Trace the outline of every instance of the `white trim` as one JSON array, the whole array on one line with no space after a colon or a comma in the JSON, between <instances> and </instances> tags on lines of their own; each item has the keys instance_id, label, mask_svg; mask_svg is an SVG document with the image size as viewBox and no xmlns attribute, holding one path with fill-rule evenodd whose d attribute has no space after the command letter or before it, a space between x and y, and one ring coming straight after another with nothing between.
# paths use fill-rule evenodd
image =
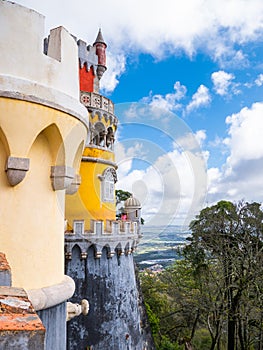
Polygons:
<instances>
[{"instance_id":1,"label":"white trim","mask_svg":"<svg viewBox=\"0 0 263 350\"><path fill-rule=\"evenodd\" d=\"M74 280L70 277L64 274L64 278L62 282L51 286L45 287L38 289L26 290L28 297L32 304L35 310L37 311L49 308L57 305L65 301L73 296L75 289L75 284Z\"/></svg>"},{"instance_id":2,"label":"white trim","mask_svg":"<svg viewBox=\"0 0 263 350\"><path fill-rule=\"evenodd\" d=\"M66 94L61 91L52 88L38 83L37 82L19 78L6 75L0 75L1 85L0 96L37 103L43 105L56 109L71 115L83 122L88 129L88 117L86 108L76 99L71 96Z\"/></svg>"}]
</instances>

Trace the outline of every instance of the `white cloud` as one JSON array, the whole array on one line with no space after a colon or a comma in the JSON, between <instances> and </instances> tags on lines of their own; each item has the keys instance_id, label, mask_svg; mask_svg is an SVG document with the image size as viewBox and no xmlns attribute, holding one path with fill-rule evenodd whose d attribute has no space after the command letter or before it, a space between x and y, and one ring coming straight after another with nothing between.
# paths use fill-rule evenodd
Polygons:
<instances>
[{"instance_id":1,"label":"white cloud","mask_svg":"<svg viewBox=\"0 0 263 350\"><path fill-rule=\"evenodd\" d=\"M259 74L256 80L255 79L255 84L258 86L262 86L263 84L263 74Z\"/></svg>"},{"instance_id":2,"label":"white cloud","mask_svg":"<svg viewBox=\"0 0 263 350\"><path fill-rule=\"evenodd\" d=\"M214 89L216 93L222 96L227 95L229 91L228 91L232 81L235 77L234 75L221 70L222 71L219 71L212 73L211 78L214 85Z\"/></svg>"},{"instance_id":3,"label":"white cloud","mask_svg":"<svg viewBox=\"0 0 263 350\"><path fill-rule=\"evenodd\" d=\"M201 147L206 138L206 131L204 130L198 130L195 134L196 139L200 145Z\"/></svg>"},{"instance_id":4,"label":"white cloud","mask_svg":"<svg viewBox=\"0 0 263 350\"><path fill-rule=\"evenodd\" d=\"M214 168L208 170L209 184L209 200L212 202L222 199L226 199L236 201L243 199L249 201L253 200L263 202L263 187L262 183L263 163L263 145L262 141L263 123L263 103L254 103L251 108L243 108L240 112L227 117L226 122L229 127L228 132L228 136L224 141L229 151L229 155L221 169Z\"/></svg>"},{"instance_id":5,"label":"white cloud","mask_svg":"<svg viewBox=\"0 0 263 350\"><path fill-rule=\"evenodd\" d=\"M102 28L104 38L108 44L108 55L112 61L116 62L115 68L109 71L106 76L109 82L108 89L112 89L116 86L119 74L124 71L125 57L132 53L147 52L160 59L181 50L191 56L200 49L205 51L223 66L225 61L229 64L246 64L246 58L240 48L234 49L239 45L256 40L262 35L263 21L263 2L259 0L244 1L240 0L212 0L208 1L196 0L189 0L181 1L167 0L161 7L159 1L119 0L110 1L106 0L91 3L93 8L89 8L85 0L65 1L60 0L56 1L50 0L41 1L29 0L16 0L16 2L32 8L46 16L46 34L52 28L63 25L74 35L92 44L96 36L98 27Z\"/></svg>"},{"instance_id":6,"label":"white cloud","mask_svg":"<svg viewBox=\"0 0 263 350\"><path fill-rule=\"evenodd\" d=\"M149 96L142 99L141 102L149 104L151 107L170 111L174 111L182 106L181 105L178 101L180 101L183 97L184 99L187 90L185 86L183 85L178 81L174 84L174 92L163 95L158 94L154 95L153 96L151 92Z\"/></svg>"},{"instance_id":7,"label":"white cloud","mask_svg":"<svg viewBox=\"0 0 263 350\"><path fill-rule=\"evenodd\" d=\"M197 109L200 107L208 106L211 101L211 97L208 88L202 84L203 85L200 85L197 91L192 97L192 99L186 108L186 112L188 112L188 113L193 110Z\"/></svg>"},{"instance_id":8,"label":"white cloud","mask_svg":"<svg viewBox=\"0 0 263 350\"><path fill-rule=\"evenodd\" d=\"M143 144L139 142L134 142L134 140L130 140L130 142L123 143L119 142L116 142L115 149L115 158L116 162L118 165L118 176L120 179L127 175L131 170L132 168L132 162L134 158L143 159L145 159L146 155L146 154L144 150Z\"/></svg>"},{"instance_id":9,"label":"white cloud","mask_svg":"<svg viewBox=\"0 0 263 350\"><path fill-rule=\"evenodd\" d=\"M120 176L116 187L132 192L141 201L143 208L143 216L146 220L147 224L166 225L170 223L185 224L201 209L206 191L206 180L205 165L202 152L196 152L196 148L199 148L197 140L195 149L192 144L194 135L188 134L179 145L175 143L175 148L166 154L164 150L161 155L155 154L154 159L146 158L148 165L142 170L134 170L128 166L129 171ZM205 137L204 131L199 131L196 137L203 141ZM122 147L124 157L130 152ZM129 164L130 159L128 156L127 160ZM186 138L190 138L189 142ZM189 148L193 149L192 152Z\"/></svg>"},{"instance_id":10,"label":"white cloud","mask_svg":"<svg viewBox=\"0 0 263 350\"><path fill-rule=\"evenodd\" d=\"M107 52L107 71L105 72L101 81L100 88L101 86L102 91L109 92L113 91L117 85L119 81L118 80L119 77L124 73L125 69L126 60L124 55L122 54L114 55L113 56L111 52Z\"/></svg>"},{"instance_id":11,"label":"white cloud","mask_svg":"<svg viewBox=\"0 0 263 350\"><path fill-rule=\"evenodd\" d=\"M254 103L250 109L247 107L243 108L239 113L231 115L226 118L226 124L230 125L228 133L230 137L225 140L226 144L230 147L231 151L229 161L233 166L241 161L257 159L263 157L263 145L262 141L263 125L263 103Z\"/></svg>"}]
</instances>

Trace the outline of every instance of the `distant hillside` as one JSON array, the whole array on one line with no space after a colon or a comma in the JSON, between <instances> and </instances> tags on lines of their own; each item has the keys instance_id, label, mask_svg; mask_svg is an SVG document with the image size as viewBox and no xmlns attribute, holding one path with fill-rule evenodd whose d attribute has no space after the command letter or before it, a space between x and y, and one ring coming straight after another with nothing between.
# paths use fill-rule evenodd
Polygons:
<instances>
[{"instance_id":1,"label":"distant hillside","mask_svg":"<svg viewBox=\"0 0 263 350\"><path fill-rule=\"evenodd\" d=\"M180 226L169 226L165 227L149 226L143 226L142 229L143 237L141 240L136 252L134 256L135 260L139 267L139 269L143 269L157 264L162 266L163 268L172 264L175 260L179 258L176 250L180 245L185 244L186 237L190 235L190 231L186 230Z\"/></svg>"}]
</instances>

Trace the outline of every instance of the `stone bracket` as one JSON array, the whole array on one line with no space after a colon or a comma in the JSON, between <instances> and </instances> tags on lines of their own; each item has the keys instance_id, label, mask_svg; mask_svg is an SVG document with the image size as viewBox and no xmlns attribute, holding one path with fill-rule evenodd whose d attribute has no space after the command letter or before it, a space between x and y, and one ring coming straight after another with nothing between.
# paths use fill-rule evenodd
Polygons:
<instances>
[{"instance_id":1,"label":"stone bracket","mask_svg":"<svg viewBox=\"0 0 263 350\"><path fill-rule=\"evenodd\" d=\"M7 174L8 181L11 186L15 186L21 182L25 177L26 173L29 169L30 160L29 158L11 157L12 156L8 157L5 170Z\"/></svg>"},{"instance_id":2,"label":"stone bracket","mask_svg":"<svg viewBox=\"0 0 263 350\"><path fill-rule=\"evenodd\" d=\"M51 178L52 186L54 191L59 190L63 190L69 187L70 186L75 175L75 169L67 166L51 166Z\"/></svg>"},{"instance_id":3,"label":"stone bracket","mask_svg":"<svg viewBox=\"0 0 263 350\"><path fill-rule=\"evenodd\" d=\"M79 174L75 174L75 175L71 183L67 188L66 190L66 194L70 195L75 194L78 190L81 183L81 176Z\"/></svg>"}]
</instances>

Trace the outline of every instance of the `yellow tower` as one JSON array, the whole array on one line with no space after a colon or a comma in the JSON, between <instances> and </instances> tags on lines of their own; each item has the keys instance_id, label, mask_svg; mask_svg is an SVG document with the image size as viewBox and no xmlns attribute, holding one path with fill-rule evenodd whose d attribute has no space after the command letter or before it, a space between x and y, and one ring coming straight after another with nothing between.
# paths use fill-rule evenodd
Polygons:
<instances>
[{"instance_id":1,"label":"yellow tower","mask_svg":"<svg viewBox=\"0 0 263 350\"><path fill-rule=\"evenodd\" d=\"M82 41L78 41L79 51L80 77L80 99L86 108L89 119L90 132L90 136L85 146L84 152L82 157L80 170L81 182L78 193L70 196L70 191L67 191L68 195L66 201L66 218L68 221L68 229L72 229L74 221L82 220L84 223L84 229L88 231L94 231L94 221L101 221L105 226L116 217L115 192L115 184L117 180L115 159L114 154L114 142L117 125L118 120L114 114L114 105L109 99L99 94L99 80L106 69L106 57L105 53L106 45L102 36L100 30L93 47L88 46ZM96 57L96 61L94 63L94 57Z\"/></svg>"}]
</instances>

